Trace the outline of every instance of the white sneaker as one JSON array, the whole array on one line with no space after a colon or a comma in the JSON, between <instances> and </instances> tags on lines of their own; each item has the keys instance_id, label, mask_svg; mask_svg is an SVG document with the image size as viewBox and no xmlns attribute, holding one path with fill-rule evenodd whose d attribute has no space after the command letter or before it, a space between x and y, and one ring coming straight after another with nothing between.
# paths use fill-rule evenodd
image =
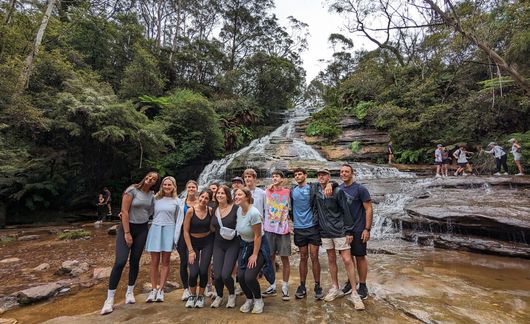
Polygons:
<instances>
[{"instance_id":1,"label":"white sneaker","mask_svg":"<svg viewBox=\"0 0 530 324\"><path fill-rule=\"evenodd\" d=\"M210 308L216 308L220 307L221 304L223 299L222 297L217 296L211 304Z\"/></svg>"},{"instance_id":2,"label":"white sneaker","mask_svg":"<svg viewBox=\"0 0 530 324\"><path fill-rule=\"evenodd\" d=\"M281 290L282 292L282 300L285 301L289 301L290 299L288 288L288 286L284 285L283 285Z\"/></svg>"},{"instance_id":3,"label":"white sneaker","mask_svg":"<svg viewBox=\"0 0 530 324\"><path fill-rule=\"evenodd\" d=\"M207 297L211 297L212 293L212 288L211 284L208 284L206 287L205 292L205 296Z\"/></svg>"},{"instance_id":4,"label":"white sneaker","mask_svg":"<svg viewBox=\"0 0 530 324\"><path fill-rule=\"evenodd\" d=\"M146 302L149 303L154 302L157 296L157 291L156 289L152 289L148 295L147 299L146 297Z\"/></svg>"},{"instance_id":5,"label":"white sneaker","mask_svg":"<svg viewBox=\"0 0 530 324\"><path fill-rule=\"evenodd\" d=\"M351 291L353 292L352 293L350 299L354 305L354 308L357 310L364 310L365 308L365 306L362 300L355 289Z\"/></svg>"},{"instance_id":6,"label":"white sneaker","mask_svg":"<svg viewBox=\"0 0 530 324\"><path fill-rule=\"evenodd\" d=\"M190 296L191 296L190 293L189 289L184 289L181 299L183 301L187 301Z\"/></svg>"},{"instance_id":7,"label":"white sneaker","mask_svg":"<svg viewBox=\"0 0 530 324\"><path fill-rule=\"evenodd\" d=\"M198 295L196 299L194 307L195 306L197 308L203 308L204 306L204 298L206 298L202 295Z\"/></svg>"},{"instance_id":8,"label":"white sneaker","mask_svg":"<svg viewBox=\"0 0 530 324\"><path fill-rule=\"evenodd\" d=\"M125 303L128 304L135 304L136 302L135 297L133 292L127 292L125 298Z\"/></svg>"},{"instance_id":9,"label":"white sneaker","mask_svg":"<svg viewBox=\"0 0 530 324\"><path fill-rule=\"evenodd\" d=\"M235 295L242 295L243 293L243 291L239 285L235 288Z\"/></svg>"},{"instance_id":10,"label":"white sneaker","mask_svg":"<svg viewBox=\"0 0 530 324\"><path fill-rule=\"evenodd\" d=\"M190 295L187 300L187 301L185 305L186 308L191 308L195 307L196 296L192 295Z\"/></svg>"},{"instance_id":11,"label":"white sneaker","mask_svg":"<svg viewBox=\"0 0 530 324\"><path fill-rule=\"evenodd\" d=\"M114 300L112 299L106 299L100 313L102 315L108 314L112 312L113 312L113 308Z\"/></svg>"},{"instance_id":12,"label":"white sneaker","mask_svg":"<svg viewBox=\"0 0 530 324\"><path fill-rule=\"evenodd\" d=\"M458 174L455 170L454 175L454 176L458 176Z\"/></svg>"},{"instance_id":13,"label":"white sneaker","mask_svg":"<svg viewBox=\"0 0 530 324\"><path fill-rule=\"evenodd\" d=\"M327 295L324 297L324 301L330 302L343 295L341 291L338 289L334 287L332 287L329 291Z\"/></svg>"},{"instance_id":14,"label":"white sneaker","mask_svg":"<svg viewBox=\"0 0 530 324\"><path fill-rule=\"evenodd\" d=\"M254 303L254 308L253 306L252 313L255 314L259 314L263 312L264 304L264 303L263 299L256 299Z\"/></svg>"},{"instance_id":15,"label":"white sneaker","mask_svg":"<svg viewBox=\"0 0 530 324\"><path fill-rule=\"evenodd\" d=\"M463 176L467 176L468 174L464 172L462 174Z\"/></svg>"},{"instance_id":16,"label":"white sneaker","mask_svg":"<svg viewBox=\"0 0 530 324\"><path fill-rule=\"evenodd\" d=\"M245 303L240 307L240 312L245 313L247 313L251 311L253 307L254 301L251 299L246 299Z\"/></svg>"},{"instance_id":17,"label":"white sneaker","mask_svg":"<svg viewBox=\"0 0 530 324\"><path fill-rule=\"evenodd\" d=\"M504 172L503 175L509 175L509 173L508 172Z\"/></svg>"},{"instance_id":18,"label":"white sneaker","mask_svg":"<svg viewBox=\"0 0 530 324\"><path fill-rule=\"evenodd\" d=\"M442 176L440 174L436 174L435 177L435 178L439 178Z\"/></svg>"},{"instance_id":19,"label":"white sneaker","mask_svg":"<svg viewBox=\"0 0 530 324\"><path fill-rule=\"evenodd\" d=\"M522 176L525 174L523 173L518 173L514 175L518 176Z\"/></svg>"},{"instance_id":20,"label":"white sneaker","mask_svg":"<svg viewBox=\"0 0 530 324\"><path fill-rule=\"evenodd\" d=\"M164 302L164 293L163 289L161 289L157 292L155 301L158 302Z\"/></svg>"},{"instance_id":21,"label":"white sneaker","mask_svg":"<svg viewBox=\"0 0 530 324\"><path fill-rule=\"evenodd\" d=\"M498 176L502 175L498 172L497 172L493 174L494 176Z\"/></svg>"},{"instance_id":22,"label":"white sneaker","mask_svg":"<svg viewBox=\"0 0 530 324\"><path fill-rule=\"evenodd\" d=\"M235 308L236 302L236 295L234 294L235 295L230 295L228 296L228 300L226 306L226 308Z\"/></svg>"}]
</instances>

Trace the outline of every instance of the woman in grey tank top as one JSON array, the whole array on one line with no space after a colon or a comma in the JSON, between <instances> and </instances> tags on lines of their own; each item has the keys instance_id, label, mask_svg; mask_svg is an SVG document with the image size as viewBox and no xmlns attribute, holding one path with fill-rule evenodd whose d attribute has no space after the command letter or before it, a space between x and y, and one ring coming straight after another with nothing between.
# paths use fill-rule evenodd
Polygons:
<instances>
[{"instance_id":1,"label":"woman in grey tank top","mask_svg":"<svg viewBox=\"0 0 530 324\"><path fill-rule=\"evenodd\" d=\"M117 230L115 262L110 277L107 298L101 311L102 316L113 311L114 297L117 286L120 280L123 269L129 258L129 276L125 302L129 304L135 303L133 290L138 275L140 258L144 248L148 232L148 223L149 217L153 214L154 202L154 194L152 190L156 188L158 182L160 177L158 173L154 172L149 172L140 183L134 184L127 188L122 196L121 223Z\"/></svg>"}]
</instances>

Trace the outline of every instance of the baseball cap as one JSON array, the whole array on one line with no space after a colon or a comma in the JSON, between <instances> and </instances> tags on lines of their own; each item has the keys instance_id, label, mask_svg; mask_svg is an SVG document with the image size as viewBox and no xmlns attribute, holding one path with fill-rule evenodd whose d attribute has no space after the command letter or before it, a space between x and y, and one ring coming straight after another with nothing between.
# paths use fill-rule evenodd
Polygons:
<instances>
[{"instance_id":1,"label":"baseball cap","mask_svg":"<svg viewBox=\"0 0 530 324\"><path fill-rule=\"evenodd\" d=\"M328 169L324 168L320 169L318 169L316 173L318 175L320 173L324 173L330 175L330 171Z\"/></svg>"},{"instance_id":2,"label":"baseball cap","mask_svg":"<svg viewBox=\"0 0 530 324\"><path fill-rule=\"evenodd\" d=\"M235 177L231 179L231 182L239 182L243 184L244 184L244 180L240 177Z\"/></svg>"},{"instance_id":3,"label":"baseball cap","mask_svg":"<svg viewBox=\"0 0 530 324\"><path fill-rule=\"evenodd\" d=\"M437 147L443 147L443 145L441 144L437 144Z\"/></svg>"}]
</instances>

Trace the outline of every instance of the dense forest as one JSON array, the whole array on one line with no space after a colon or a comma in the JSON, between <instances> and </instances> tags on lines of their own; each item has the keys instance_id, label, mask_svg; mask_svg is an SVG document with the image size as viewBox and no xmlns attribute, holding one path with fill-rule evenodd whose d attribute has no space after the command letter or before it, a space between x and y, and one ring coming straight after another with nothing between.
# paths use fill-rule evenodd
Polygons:
<instances>
[{"instance_id":1,"label":"dense forest","mask_svg":"<svg viewBox=\"0 0 530 324\"><path fill-rule=\"evenodd\" d=\"M101 186L109 186L115 194L149 170L185 177L196 173L209 161L239 148L279 123L282 112L297 105L322 104L325 108L313 116L307 132L330 138L338 136L341 130L336 124L345 116L355 116L369 127L377 127L389 133L397 153L398 163L431 163L434 147L438 142L453 147L464 142L473 150L495 140L508 149L507 138L516 137L523 146L524 162L529 169L530 137L530 7L529 1L485 0L476 1L386 0L327 0L323 8L345 22L346 29L329 36L329 44L335 51L325 70L307 85L300 55L307 49L308 26L294 17L290 18L288 26L281 26L273 13L274 0L0 0L0 227L8 216L27 215L44 210L67 210L90 205ZM377 47L374 51L362 50L353 36L360 36Z\"/></svg>"},{"instance_id":2,"label":"dense forest","mask_svg":"<svg viewBox=\"0 0 530 324\"><path fill-rule=\"evenodd\" d=\"M306 131L310 135L320 135L332 139L342 132L337 125L342 116L355 116L367 125L388 131L397 155L397 163L432 163L436 144L441 143L452 149L461 144L466 144L469 150L479 153L480 147L486 148L489 142L496 141L509 152L511 145L506 141L514 136L523 146L523 162L529 170L530 162L530 2L497 0L465 1L438 1L328 0L331 12L344 18L347 28L344 33L331 35L329 39L336 51L327 68L310 84L309 93L322 95L327 106L315 116ZM372 51L358 51L353 36L359 36L378 47Z\"/></svg>"},{"instance_id":3,"label":"dense forest","mask_svg":"<svg viewBox=\"0 0 530 324\"><path fill-rule=\"evenodd\" d=\"M10 0L0 2L0 212L1 218L36 210L79 208L93 202L94 196L102 186L109 186L117 195L128 184L138 179L148 170L154 169L164 174L188 176L197 173L197 167L240 147L279 121L278 116L301 100L305 83L305 72L301 67L300 53L306 48L307 25L291 17L288 26L281 26L272 11L275 2L271 0L65 0L30 1Z\"/></svg>"}]
</instances>

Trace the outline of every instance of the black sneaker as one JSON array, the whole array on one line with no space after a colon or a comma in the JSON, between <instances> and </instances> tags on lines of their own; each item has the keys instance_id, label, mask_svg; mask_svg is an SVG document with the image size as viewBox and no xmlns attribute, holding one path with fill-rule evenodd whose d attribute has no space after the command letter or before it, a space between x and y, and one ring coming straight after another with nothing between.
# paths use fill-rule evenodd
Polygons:
<instances>
[{"instance_id":1,"label":"black sneaker","mask_svg":"<svg viewBox=\"0 0 530 324\"><path fill-rule=\"evenodd\" d=\"M322 300L324 297L323 289L321 287L318 283L316 283L314 289L315 295L315 299L320 300Z\"/></svg>"},{"instance_id":2,"label":"black sneaker","mask_svg":"<svg viewBox=\"0 0 530 324\"><path fill-rule=\"evenodd\" d=\"M298 299L300 299L305 298L307 294L306 287L302 285L299 285L295 293L295 297Z\"/></svg>"},{"instance_id":3,"label":"black sneaker","mask_svg":"<svg viewBox=\"0 0 530 324\"><path fill-rule=\"evenodd\" d=\"M360 284L358 289L357 290L358 294L363 300L368 298L368 289L366 285L367 284Z\"/></svg>"},{"instance_id":4,"label":"black sneaker","mask_svg":"<svg viewBox=\"0 0 530 324\"><path fill-rule=\"evenodd\" d=\"M345 295L351 294L352 290L352 287L349 281L344 285L344 287L342 289L342 293Z\"/></svg>"},{"instance_id":5,"label":"black sneaker","mask_svg":"<svg viewBox=\"0 0 530 324\"><path fill-rule=\"evenodd\" d=\"M276 289L275 289L271 287L270 287L264 292L262 292L262 297L266 297L275 296L277 295Z\"/></svg>"}]
</instances>

